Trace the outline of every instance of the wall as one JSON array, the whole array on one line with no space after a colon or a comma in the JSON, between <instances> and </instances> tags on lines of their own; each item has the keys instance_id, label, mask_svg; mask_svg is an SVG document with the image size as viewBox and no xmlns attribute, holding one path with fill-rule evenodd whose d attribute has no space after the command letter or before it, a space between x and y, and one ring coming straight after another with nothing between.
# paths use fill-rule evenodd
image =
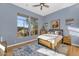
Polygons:
<instances>
[{"instance_id":1,"label":"wall","mask_svg":"<svg viewBox=\"0 0 79 59\"><path fill-rule=\"evenodd\" d=\"M75 4L77 5L74 5L70 7L68 7L53 13L46 16L45 15L46 22L50 23L49 24L49 27L51 27L51 21L56 19L60 19L61 24L60 25L61 28L64 29L64 33L65 35L69 33L67 33L67 28L65 22L65 20L70 18L74 18L75 21L74 22L73 26L74 26L78 27L79 25L77 25L79 22L78 23L79 15L78 17L79 13L79 7L78 9L79 5L79 4Z\"/></svg>"},{"instance_id":2,"label":"wall","mask_svg":"<svg viewBox=\"0 0 79 59\"><path fill-rule=\"evenodd\" d=\"M50 29L51 27L51 21L56 19L60 19L60 25L61 29L65 30L64 31L64 35L68 35L69 34L68 31L66 23L65 25L65 20L71 18L73 18L75 20L73 25L70 26L77 27L79 28L79 4L77 4L70 7L66 8L65 8L61 10L55 12L46 16L45 15L46 22L50 23L49 24ZM72 38L72 42L77 43L79 44L79 39L75 39L77 38L73 39Z\"/></svg>"},{"instance_id":3,"label":"wall","mask_svg":"<svg viewBox=\"0 0 79 59\"><path fill-rule=\"evenodd\" d=\"M39 29L40 29L42 25L41 19L42 21L43 17L42 16L35 14L29 11L24 9L11 4L0 4L0 35L2 35L4 40L6 40L9 46L10 45L15 44L21 42L28 41L26 40L31 40L32 38L32 36L22 38L18 38L16 37L17 29L17 14L18 12L23 14L35 17L39 18L38 19L38 23L39 27L38 25Z\"/></svg>"},{"instance_id":4,"label":"wall","mask_svg":"<svg viewBox=\"0 0 79 59\"><path fill-rule=\"evenodd\" d=\"M75 20L74 25L72 26L79 27L78 22L79 24L79 4L77 4L73 6L66 8L63 9L48 15L43 17L39 15L33 13L20 7L14 6L16 5L8 4L0 4L0 35L4 36L3 37L3 39L5 39L8 43L8 45L17 44L15 43L23 42L29 40L33 39L32 38L32 36L27 37L23 38L18 38L16 37L17 27L17 21L16 23L17 19L17 12L27 15L31 16L36 17L40 20L38 20L39 30L43 24L48 22L49 23L48 27L49 26L48 28L50 28L51 24L51 20L58 19L60 19L61 23L61 28L64 29L64 35L67 35L68 33L67 26L65 24L65 20L69 18L74 18ZM46 21L43 21L44 20Z\"/></svg>"}]
</instances>

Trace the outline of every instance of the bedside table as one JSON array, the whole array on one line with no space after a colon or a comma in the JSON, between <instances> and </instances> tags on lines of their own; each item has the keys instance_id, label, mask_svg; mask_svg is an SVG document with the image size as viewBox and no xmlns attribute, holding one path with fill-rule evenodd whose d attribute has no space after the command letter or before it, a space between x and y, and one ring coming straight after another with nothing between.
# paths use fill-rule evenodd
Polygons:
<instances>
[{"instance_id":1,"label":"bedside table","mask_svg":"<svg viewBox=\"0 0 79 59\"><path fill-rule=\"evenodd\" d=\"M71 39L70 35L66 35L68 36L64 36L63 39L63 43L71 45Z\"/></svg>"}]
</instances>

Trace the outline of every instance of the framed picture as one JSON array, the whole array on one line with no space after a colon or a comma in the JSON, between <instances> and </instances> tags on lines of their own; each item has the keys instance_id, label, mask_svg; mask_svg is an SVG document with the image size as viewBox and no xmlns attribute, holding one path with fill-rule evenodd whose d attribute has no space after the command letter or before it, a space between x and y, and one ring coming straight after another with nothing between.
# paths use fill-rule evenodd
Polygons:
<instances>
[{"instance_id":1,"label":"framed picture","mask_svg":"<svg viewBox=\"0 0 79 59\"><path fill-rule=\"evenodd\" d=\"M66 19L65 23L67 24L65 25L70 25L74 23L74 19L72 18L70 19Z\"/></svg>"},{"instance_id":2,"label":"framed picture","mask_svg":"<svg viewBox=\"0 0 79 59\"><path fill-rule=\"evenodd\" d=\"M58 20L52 20L52 29L60 29L60 19L56 19Z\"/></svg>"}]
</instances>

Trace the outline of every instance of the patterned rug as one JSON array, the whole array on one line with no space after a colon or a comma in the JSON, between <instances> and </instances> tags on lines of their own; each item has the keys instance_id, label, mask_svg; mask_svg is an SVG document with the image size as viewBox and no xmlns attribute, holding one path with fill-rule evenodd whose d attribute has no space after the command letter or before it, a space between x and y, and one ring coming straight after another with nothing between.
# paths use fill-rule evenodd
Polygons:
<instances>
[{"instance_id":1,"label":"patterned rug","mask_svg":"<svg viewBox=\"0 0 79 59\"><path fill-rule=\"evenodd\" d=\"M15 48L15 49L13 49L13 56L50 56L51 53L49 53L49 55L44 53L39 52L38 50L40 50L41 48L48 49L48 51L50 51L50 49L47 48L38 44L37 41L31 44L28 44L27 46L23 46L19 48ZM67 54L67 50L68 50L66 45L63 44L61 44L59 48L57 48L57 52L56 53L52 50L51 51L54 52L52 55L52 56L58 56L58 54L60 55L60 54L66 55ZM58 54L57 53L58 53Z\"/></svg>"},{"instance_id":2,"label":"patterned rug","mask_svg":"<svg viewBox=\"0 0 79 59\"><path fill-rule=\"evenodd\" d=\"M37 42L33 42L35 43L29 44L26 46L22 46L24 47L17 48L13 50L13 56L47 56L43 54L36 51L37 50L40 48L44 47L42 46L37 44Z\"/></svg>"},{"instance_id":3,"label":"patterned rug","mask_svg":"<svg viewBox=\"0 0 79 59\"><path fill-rule=\"evenodd\" d=\"M41 49L37 50L38 52L44 54L48 56L65 56L65 55L52 50L47 48L39 48Z\"/></svg>"},{"instance_id":4,"label":"patterned rug","mask_svg":"<svg viewBox=\"0 0 79 59\"><path fill-rule=\"evenodd\" d=\"M55 51L51 49L47 48L44 47L37 50L38 52L49 56L66 56L68 50L67 45L61 44L60 47L58 47Z\"/></svg>"}]
</instances>

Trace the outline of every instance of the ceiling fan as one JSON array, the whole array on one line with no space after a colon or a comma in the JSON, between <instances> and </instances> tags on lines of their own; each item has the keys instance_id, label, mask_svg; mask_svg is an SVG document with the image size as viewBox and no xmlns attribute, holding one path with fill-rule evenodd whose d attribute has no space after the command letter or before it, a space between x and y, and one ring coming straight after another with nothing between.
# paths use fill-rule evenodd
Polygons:
<instances>
[{"instance_id":1,"label":"ceiling fan","mask_svg":"<svg viewBox=\"0 0 79 59\"><path fill-rule=\"evenodd\" d=\"M33 7L37 7L40 6L40 10L44 9L42 8L44 7L49 8L49 5L46 5L46 3L39 3L41 4L33 5Z\"/></svg>"}]
</instances>

